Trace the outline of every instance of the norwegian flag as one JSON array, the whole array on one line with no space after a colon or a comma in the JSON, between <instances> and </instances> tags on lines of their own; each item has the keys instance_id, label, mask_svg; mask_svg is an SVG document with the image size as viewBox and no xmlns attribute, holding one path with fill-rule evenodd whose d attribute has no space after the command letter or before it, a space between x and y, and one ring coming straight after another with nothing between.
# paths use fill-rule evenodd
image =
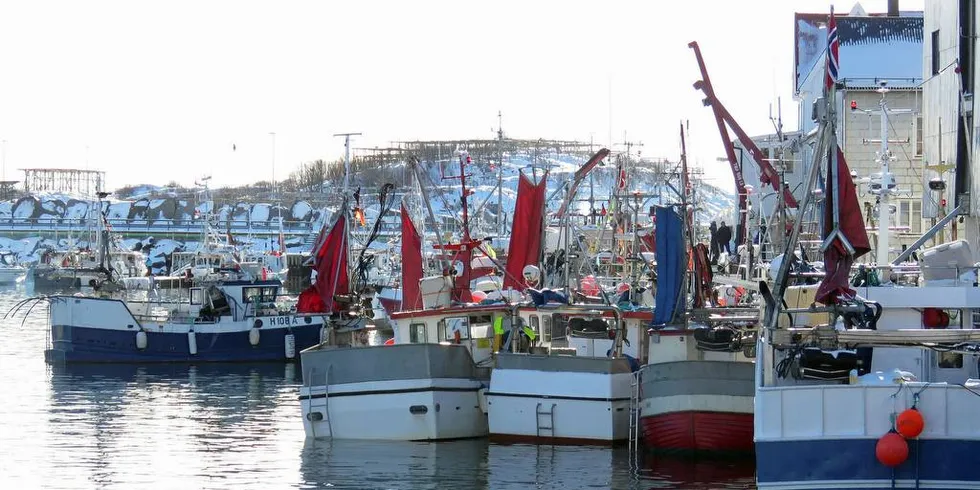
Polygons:
<instances>
[{"instance_id":1,"label":"norwegian flag","mask_svg":"<svg viewBox=\"0 0 980 490\"><path fill-rule=\"evenodd\" d=\"M839 41L836 22L832 6L828 26L828 50L826 80L826 89L833 90L838 79L839 69Z\"/></svg>"}]
</instances>

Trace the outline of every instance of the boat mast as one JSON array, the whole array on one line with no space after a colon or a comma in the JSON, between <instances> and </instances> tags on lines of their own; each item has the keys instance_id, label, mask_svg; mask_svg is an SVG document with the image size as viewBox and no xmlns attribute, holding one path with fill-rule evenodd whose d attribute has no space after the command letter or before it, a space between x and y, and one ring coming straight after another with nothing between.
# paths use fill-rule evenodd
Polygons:
<instances>
[{"instance_id":1,"label":"boat mast","mask_svg":"<svg viewBox=\"0 0 980 490\"><path fill-rule=\"evenodd\" d=\"M332 135L335 137L343 136L345 139L344 147L345 145L344 175L342 191L343 193L343 197L346 199L349 188L350 164L350 136L359 136L363 133L358 132L356 133L339 133Z\"/></svg>"},{"instance_id":2,"label":"boat mast","mask_svg":"<svg viewBox=\"0 0 980 490\"><path fill-rule=\"evenodd\" d=\"M500 236L504 235L504 229L506 226L506 219L501 219L503 215L502 208L502 183L503 161L503 149L502 112L498 110L498 129L497 133L498 145L498 164L497 187L498 193L497 206L497 210L496 214L497 218L497 231Z\"/></svg>"},{"instance_id":3,"label":"boat mast","mask_svg":"<svg viewBox=\"0 0 980 490\"><path fill-rule=\"evenodd\" d=\"M881 94L880 103L880 149L878 158L881 168L880 186L876 193L878 197L878 230L876 260L879 266L888 265L889 241L890 196L895 192L895 181L894 176L889 169L889 162L892 157L888 148L888 112L886 95L889 91L884 80L877 91ZM880 282L888 282L888 276L886 269L880 269Z\"/></svg>"}]
</instances>

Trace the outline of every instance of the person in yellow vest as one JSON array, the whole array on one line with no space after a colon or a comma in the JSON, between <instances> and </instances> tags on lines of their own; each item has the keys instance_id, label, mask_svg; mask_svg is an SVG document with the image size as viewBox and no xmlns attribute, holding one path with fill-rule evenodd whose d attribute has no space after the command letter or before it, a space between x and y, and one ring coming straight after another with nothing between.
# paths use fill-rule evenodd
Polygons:
<instances>
[{"instance_id":1,"label":"person in yellow vest","mask_svg":"<svg viewBox=\"0 0 980 490\"><path fill-rule=\"evenodd\" d=\"M505 332L503 325L503 316L499 316L494 319L493 325L494 337L493 352L499 352L502 344L502 342Z\"/></svg>"}]
</instances>

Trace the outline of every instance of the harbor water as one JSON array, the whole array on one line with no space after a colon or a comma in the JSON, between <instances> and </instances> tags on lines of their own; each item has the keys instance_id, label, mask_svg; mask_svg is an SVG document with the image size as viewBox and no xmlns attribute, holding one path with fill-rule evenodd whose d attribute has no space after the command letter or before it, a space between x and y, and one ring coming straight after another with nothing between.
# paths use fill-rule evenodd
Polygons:
<instances>
[{"instance_id":1,"label":"harbor water","mask_svg":"<svg viewBox=\"0 0 980 490\"><path fill-rule=\"evenodd\" d=\"M29 317L2 320L0 332L0 488L91 489L239 489L304 488L357 489L549 489L703 488L708 489L754 489L754 464L750 461L712 461L656 457L630 458L627 448L606 448L491 444L484 440L427 443L306 440L299 414L300 369L295 365L270 364L172 365L102 365L48 366L43 356L47 336L45 305L40 303ZM0 290L0 314L30 294L24 286Z\"/></svg>"}]
</instances>

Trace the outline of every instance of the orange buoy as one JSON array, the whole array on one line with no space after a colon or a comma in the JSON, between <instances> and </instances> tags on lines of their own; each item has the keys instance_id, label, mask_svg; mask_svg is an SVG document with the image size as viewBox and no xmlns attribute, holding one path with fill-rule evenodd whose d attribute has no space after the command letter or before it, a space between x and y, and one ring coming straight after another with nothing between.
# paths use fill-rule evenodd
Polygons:
<instances>
[{"instance_id":1,"label":"orange buoy","mask_svg":"<svg viewBox=\"0 0 980 490\"><path fill-rule=\"evenodd\" d=\"M924 428L924 419L920 412L915 408L910 408L899 414L896 419L896 429L898 433L906 438L916 438L921 434Z\"/></svg>"},{"instance_id":2,"label":"orange buoy","mask_svg":"<svg viewBox=\"0 0 980 490\"><path fill-rule=\"evenodd\" d=\"M393 345L395 344L395 340L396 339L392 338L387 340L384 342L384 345Z\"/></svg>"},{"instance_id":3,"label":"orange buoy","mask_svg":"<svg viewBox=\"0 0 980 490\"><path fill-rule=\"evenodd\" d=\"M879 462L885 466L894 468L907 461L909 450L907 442L904 437L893 431L886 434L879 439L876 446L876 456Z\"/></svg>"}]
</instances>

